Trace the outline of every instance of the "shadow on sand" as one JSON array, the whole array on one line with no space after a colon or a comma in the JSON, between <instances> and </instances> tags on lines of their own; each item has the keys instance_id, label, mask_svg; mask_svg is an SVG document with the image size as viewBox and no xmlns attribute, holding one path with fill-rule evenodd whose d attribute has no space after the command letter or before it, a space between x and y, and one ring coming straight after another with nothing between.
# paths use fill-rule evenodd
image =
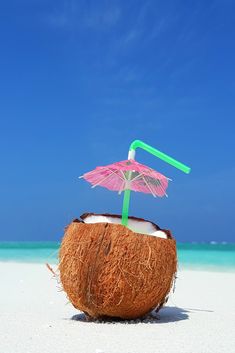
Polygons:
<instances>
[{"instance_id":1,"label":"shadow on sand","mask_svg":"<svg viewBox=\"0 0 235 353\"><path fill-rule=\"evenodd\" d=\"M131 324L141 324L139 323L148 324L160 324L190 319L188 314L190 311L182 308L176 307L163 307L158 313L154 312L154 311L147 315L142 318L137 319L133 320L124 320L116 318L110 318L94 319L88 318L82 313L72 316L71 320L73 320L86 323L92 322L97 323L108 323Z\"/></svg>"}]
</instances>

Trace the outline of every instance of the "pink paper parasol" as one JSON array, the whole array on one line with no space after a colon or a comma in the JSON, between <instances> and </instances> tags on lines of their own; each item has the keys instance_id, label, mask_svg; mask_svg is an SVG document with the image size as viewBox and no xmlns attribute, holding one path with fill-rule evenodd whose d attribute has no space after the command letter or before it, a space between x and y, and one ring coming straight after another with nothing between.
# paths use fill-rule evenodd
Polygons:
<instances>
[{"instance_id":1,"label":"pink paper parasol","mask_svg":"<svg viewBox=\"0 0 235 353\"><path fill-rule=\"evenodd\" d=\"M84 174L82 177L86 180L91 183L93 188L97 186L101 186L106 188L110 190L117 191L120 193L128 189L139 192L152 194L154 197L158 196L160 197L167 196L166 191L168 184L169 178L151 168L139 163L132 159L129 159L111 164L106 166L101 166L90 172Z\"/></svg>"}]
</instances>

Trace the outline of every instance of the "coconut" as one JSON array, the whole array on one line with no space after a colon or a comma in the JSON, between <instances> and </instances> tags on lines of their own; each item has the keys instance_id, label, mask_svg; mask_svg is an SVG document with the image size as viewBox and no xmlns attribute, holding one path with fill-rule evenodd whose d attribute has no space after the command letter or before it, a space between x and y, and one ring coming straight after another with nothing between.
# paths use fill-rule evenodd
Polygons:
<instances>
[{"instance_id":1,"label":"coconut","mask_svg":"<svg viewBox=\"0 0 235 353\"><path fill-rule=\"evenodd\" d=\"M177 266L176 243L169 230L162 230L155 223L130 216L128 224L132 229L121 225L121 216L105 214L99 215L88 213L81 216L81 220L75 220L67 226L62 242L59 255L59 267L62 286L74 307L94 318L109 317L116 317L126 319L133 319L143 316L155 308L159 308L164 304L173 283Z\"/></svg>"}]
</instances>

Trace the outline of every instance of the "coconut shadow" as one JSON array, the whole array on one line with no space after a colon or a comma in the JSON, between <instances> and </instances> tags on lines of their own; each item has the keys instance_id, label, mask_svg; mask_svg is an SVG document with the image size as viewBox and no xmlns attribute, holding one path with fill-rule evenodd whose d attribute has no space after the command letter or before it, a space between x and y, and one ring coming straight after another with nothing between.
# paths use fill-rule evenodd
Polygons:
<instances>
[{"instance_id":1,"label":"coconut shadow","mask_svg":"<svg viewBox=\"0 0 235 353\"><path fill-rule=\"evenodd\" d=\"M178 307L164 307L157 313L153 311L146 316L133 320L126 320L118 318L109 317L98 319L87 318L87 316L83 313L78 314L71 316L71 320L87 323L93 322L91 323L103 324L107 323L112 324L118 323L119 324L160 324L185 320L189 319L188 310Z\"/></svg>"}]
</instances>

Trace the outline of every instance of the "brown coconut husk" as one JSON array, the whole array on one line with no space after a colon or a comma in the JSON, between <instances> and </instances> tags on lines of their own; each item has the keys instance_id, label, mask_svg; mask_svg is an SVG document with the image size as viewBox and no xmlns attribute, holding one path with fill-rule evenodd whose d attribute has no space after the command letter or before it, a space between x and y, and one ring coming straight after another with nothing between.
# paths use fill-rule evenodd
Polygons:
<instances>
[{"instance_id":1,"label":"brown coconut husk","mask_svg":"<svg viewBox=\"0 0 235 353\"><path fill-rule=\"evenodd\" d=\"M164 239L153 236L136 233L121 224L103 223L88 224L75 219L67 228L61 246L59 256L60 261L59 266L61 283L70 300L74 307L95 318L106 317L117 317L125 319L132 319L143 316L155 308L160 308L164 303L171 288L177 268L176 241L172 238Z\"/></svg>"}]
</instances>

